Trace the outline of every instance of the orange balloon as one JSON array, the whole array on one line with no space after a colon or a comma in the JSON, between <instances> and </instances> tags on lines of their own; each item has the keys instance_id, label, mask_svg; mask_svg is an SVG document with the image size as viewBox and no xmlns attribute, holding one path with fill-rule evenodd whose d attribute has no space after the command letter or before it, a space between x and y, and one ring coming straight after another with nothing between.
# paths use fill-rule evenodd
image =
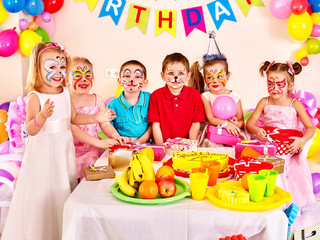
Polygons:
<instances>
[{"instance_id":1,"label":"orange balloon","mask_svg":"<svg viewBox=\"0 0 320 240\"><path fill-rule=\"evenodd\" d=\"M153 199L157 197L158 193L158 186L154 181L146 180L142 182L139 187L139 194L141 198L146 199Z\"/></svg>"},{"instance_id":2,"label":"orange balloon","mask_svg":"<svg viewBox=\"0 0 320 240\"><path fill-rule=\"evenodd\" d=\"M6 123L7 122L8 114L7 116L7 111L6 111L2 109L0 109L0 123Z\"/></svg>"},{"instance_id":3,"label":"orange balloon","mask_svg":"<svg viewBox=\"0 0 320 240\"><path fill-rule=\"evenodd\" d=\"M28 26L28 30L30 30L34 31L38 29L38 24L37 23L33 21L34 22L30 22Z\"/></svg>"},{"instance_id":4,"label":"orange balloon","mask_svg":"<svg viewBox=\"0 0 320 240\"><path fill-rule=\"evenodd\" d=\"M8 140L8 134L6 130L6 125L5 127L4 123L0 123L0 144Z\"/></svg>"}]
</instances>

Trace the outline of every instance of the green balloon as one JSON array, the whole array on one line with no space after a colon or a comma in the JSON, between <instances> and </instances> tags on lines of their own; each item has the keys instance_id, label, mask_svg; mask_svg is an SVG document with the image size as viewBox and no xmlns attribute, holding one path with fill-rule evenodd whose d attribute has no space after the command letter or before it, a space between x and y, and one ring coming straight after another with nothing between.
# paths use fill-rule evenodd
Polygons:
<instances>
[{"instance_id":1,"label":"green balloon","mask_svg":"<svg viewBox=\"0 0 320 240\"><path fill-rule=\"evenodd\" d=\"M102 132L104 131L100 131L99 130L98 135L101 139L108 139L108 137Z\"/></svg>"},{"instance_id":2,"label":"green balloon","mask_svg":"<svg viewBox=\"0 0 320 240\"><path fill-rule=\"evenodd\" d=\"M316 54L320 53L320 41L318 39L314 38L311 38L307 40L307 49L310 54Z\"/></svg>"},{"instance_id":3,"label":"green balloon","mask_svg":"<svg viewBox=\"0 0 320 240\"><path fill-rule=\"evenodd\" d=\"M253 111L253 110L249 112L244 115L244 122L246 123L248 118L252 115Z\"/></svg>"},{"instance_id":4,"label":"green balloon","mask_svg":"<svg viewBox=\"0 0 320 240\"><path fill-rule=\"evenodd\" d=\"M48 34L43 28L39 27L38 26L37 30L33 31L36 33L40 36L42 42L49 42L50 40L50 38Z\"/></svg>"}]
</instances>

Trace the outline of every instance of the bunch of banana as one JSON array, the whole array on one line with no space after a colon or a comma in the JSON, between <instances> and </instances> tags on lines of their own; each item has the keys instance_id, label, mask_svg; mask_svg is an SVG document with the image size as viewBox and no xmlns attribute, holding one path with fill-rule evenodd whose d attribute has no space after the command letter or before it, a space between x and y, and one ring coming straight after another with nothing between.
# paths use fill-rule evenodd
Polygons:
<instances>
[{"instance_id":1,"label":"bunch of banana","mask_svg":"<svg viewBox=\"0 0 320 240\"><path fill-rule=\"evenodd\" d=\"M129 168L121 174L117 179L117 181L119 185L121 191L128 196L132 197L136 197L137 196L137 192L136 188L133 187L129 185L128 180L128 174Z\"/></svg>"}]
</instances>

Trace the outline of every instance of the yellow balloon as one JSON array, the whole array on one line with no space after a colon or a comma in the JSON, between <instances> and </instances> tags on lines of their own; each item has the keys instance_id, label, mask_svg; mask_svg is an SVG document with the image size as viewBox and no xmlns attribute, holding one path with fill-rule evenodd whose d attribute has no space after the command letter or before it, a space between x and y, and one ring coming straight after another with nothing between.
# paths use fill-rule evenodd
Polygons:
<instances>
[{"instance_id":1,"label":"yellow balloon","mask_svg":"<svg viewBox=\"0 0 320 240\"><path fill-rule=\"evenodd\" d=\"M5 22L6 18L7 20L8 11L3 7L2 0L0 0L0 25Z\"/></svg>"},{"instance_id":2,"label":"yellow balloon","mask_svg":"<svg viewBox=\"0 0 320 240\"><path fill-rule=\"evenodd\" d=\"M123 90L123 87L120 85L119 84L116 90L116 97L119 97L121 94Z\"/></svg>"},{"instance_id":3,"label":"yellow balloon","mask_svg":"<svg viewBox=\"0 0 320 240\"><path fill-rule=\"evenodd\" d=\"M308 57L309 53L308 53L307 49L301 49L296 52L296 57L297 61L301 62L299 61L304 57Z\"/></svg>"},{"instance_id":4,"label":"yellow balloon","mask_svg":"<svg viewBox=\"0 0 320 240\"><path fill-rule=\"evenodd\" d=\"M6 125L5 127L4 123L0 123L0 144L8 140L8 134L6 130Z\"/></svg>"},{"instance_id":5,"label":"yellow balloon","mask_svg":"<svg viewBox=\"0 0 320 240\"><path fill-rule=\"evenodd\" d=\"M37 44L41 42L41 39L39 35L33 31L31 30L24 30L20 35L19 42L19 46L22 53L27 56L30 56L32 48Z\"/></svg>"},{"instance_id":6,"label":"yellow balloon","mask_svg":"<svg viewBox=\"0 0 320 240\"><path fill-rule=\"evenodd\" d=\"M289 18L287 27L289 35L295 40L298 41L303 41L307 39L310 35L312 31L313 25L313 23L311 17L308 13L307 11L299 15L291 14L290 18Z\"/></svg>"},{"instance_id":7,"label":"yellow balloon","mask_svg":"<svg viewBox=\"0 0 320 240\"><path fill-rule=\"evenodd\" d=\"M320 14L316 12L315 12L311 14L311 18L314 26L315 25L316 25L320 23Z\"/></svg>"},{"instance_id":8,"label":"yellow balloon","mask_svg":"<svg viewBox=\"0 0 320 240\"><path fill-rule=\"evenodd\" d=\"M311 146L310 146L308 151L307 158L310 158L315 155L320 151L320 131L317 127L315 131L316 135L314 138L313 138Z\"/></svg>"}]
</instances>

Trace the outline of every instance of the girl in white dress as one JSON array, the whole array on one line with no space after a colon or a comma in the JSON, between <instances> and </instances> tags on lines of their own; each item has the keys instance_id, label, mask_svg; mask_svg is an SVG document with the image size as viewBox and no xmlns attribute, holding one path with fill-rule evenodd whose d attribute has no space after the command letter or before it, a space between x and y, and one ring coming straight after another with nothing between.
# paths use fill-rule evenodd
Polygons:
<instances>
[{"instance_id":1,"label":"girl in white dress","mask_svg":"<svg viewBox=\"0 0 320 240\"><path fill-rule=\"evenodd\" d=\"M26 127L29 134L18 180L1 240L57 240L62 238L62 224L64 203L77 184L76 167L73 139L69 124L88 124L113 120L113 111L106 109L96 114L88 114L77 113L71 101L67 85L70 68L70 58L64 47L58 44L48 42L40 43L33 48L30 60L30 65L27 82L27 86L30 92L28 95Z\"/></svg>"}]
</instances>

